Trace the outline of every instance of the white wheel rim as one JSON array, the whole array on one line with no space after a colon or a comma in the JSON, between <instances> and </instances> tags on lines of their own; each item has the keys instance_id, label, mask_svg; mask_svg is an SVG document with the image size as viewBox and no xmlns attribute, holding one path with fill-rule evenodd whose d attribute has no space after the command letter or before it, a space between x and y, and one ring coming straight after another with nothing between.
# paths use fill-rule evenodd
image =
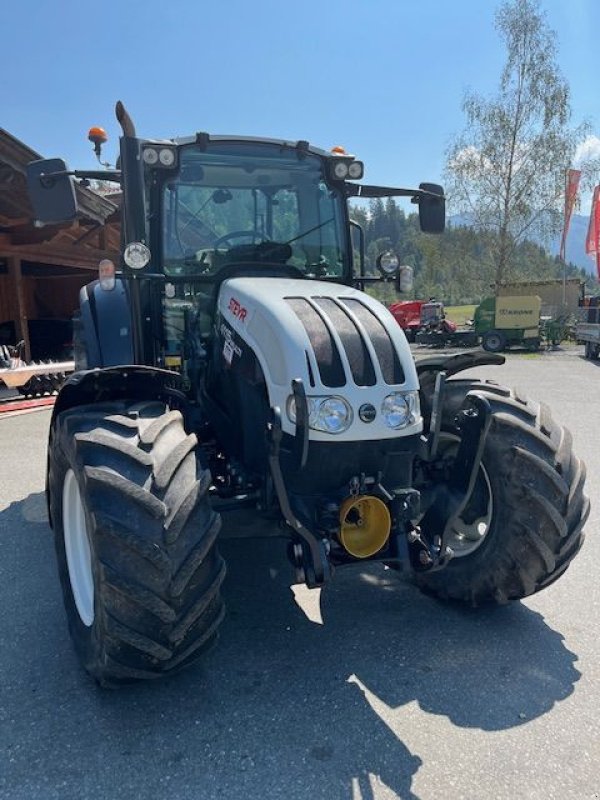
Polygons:
<instances>
[{"instance_id":1,"label":"white wheel rim","mask_svg":"<svg viewBox=\"0 0 600 800\"><path fill-rule=\"evenodd\" d=\"M489 532L493 513L493 505L491 484L486 470L482 463L480 470L485 482L488 499L486 511L482 516L468 523L459 517L453 521L448 533L447 542L454 552L454 557L463 557L469 555L478 549Z\"/></svg>"},{"instance_id":2,"label":"white wheel rim","mask_svg":"<svg viewBox=\"0 0 600 800\"><path fill-rule=\"evenodd\" d=\"M84 625L90 628L94 619L94 587L90 548L84 510L77 480L71 468L66 474L63 487L63 525L65 549L70 582L75 604L79 615Z\"/></svg>"},{"instance_id":3,"label":"white wheel rim","mask_svg":"<svg viewBox=\"0 0 600 800\"><path fill-rule=\"evenodd\" d=\"M446 543L452 548L455 558L465 557L471 554L480 547L490 530L493 514L493 493L489 477L483 462L480 466L480 473L483 477L487 494L487 505L485 513L481 516L468 523L460 517L455 518L450 525L446 537ZM453 434L443 433L442 437L441 446L458 449L460 439Z\"/></svg>"}]
</instances>

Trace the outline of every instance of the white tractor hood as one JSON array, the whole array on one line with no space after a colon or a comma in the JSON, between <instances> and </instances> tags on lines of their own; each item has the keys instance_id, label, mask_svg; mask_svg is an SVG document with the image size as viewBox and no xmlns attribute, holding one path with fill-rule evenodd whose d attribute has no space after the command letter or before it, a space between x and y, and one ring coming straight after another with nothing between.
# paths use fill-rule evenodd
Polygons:
<instances>
[{"instance_id":1,"label":"white tractor hood","mask_svg":"<svg viewBox=\"0 0 600 800\"><path fill-rule=\"evenodd\" d=\"M218 309L222 318L216 325L225 339L223 358L232 366L246 343L254 351L265 376L271 405L280 407L283 431L294 435L295 428L286 411L292 379L302 379L307 396L342 396L353 408L353 421L347 431L335 435L310 429L310 440L331 441L359 441L395 438L422 432L422 420L419 413L408 427L396 431L386 425L380 412L383 399L392 392L417 391L419 384L413 359L403 331L385 306L362 292L346 286L321 281L281 278L238 277L224 281L219 292ZM364 422L359 417L359 407L369 403L377 410L374 421Z\"/></svg>"}]
</instances>

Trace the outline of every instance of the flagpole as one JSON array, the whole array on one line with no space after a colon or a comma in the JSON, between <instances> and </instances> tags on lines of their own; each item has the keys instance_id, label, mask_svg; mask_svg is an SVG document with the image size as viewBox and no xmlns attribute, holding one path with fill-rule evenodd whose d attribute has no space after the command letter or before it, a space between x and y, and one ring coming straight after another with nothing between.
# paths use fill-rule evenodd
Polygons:
<instances>
[{"instance_id":1,"label":"flagpole","mask_svg":"<svg viewBox=\"0 0 600 800\"><path fill-rule=\"evenodd\" d=\"M571 217L576 200L581 174L581 170L567 169L565 173L565 192L564 215L564 222L560 250L560 257L563 263L563 307L566 306L566 287L567 273L566 250L566 243Z\"/></svg>"},{"instance_id":2,"label":"flagpole","mask_svg":"<svg viewBox=\"0 0 600 800\"><path fill-rule=\"evenodd\" d=\"M567 169L565 173L564 209L563 222L563 228L561 238L560 250L559 255L564 264L565 260L566 240L566 234L568 214L569 177L569 170Z\"/></svg>"},{"instance_id":3,"label":"flagpole","mask_svg":"<svg viewBox=\"0 0 600 800\"><path fill-rule=\"evenodd\" d=\"M587 233L585 250L587 255L595 256L597 274L597 278L600 282L600 184L594 188L589 224Z\"/></svg>"},{"instance_id":4,"label":"flagpole","mask_svg":"<svg viewBox=\"0 0 600 800\"><path fill-rule=\"evenodd\" d=\"M566 258L566 241L568 222L569 186L569 170L565 170L565 190L564 213L564 222L561 242L560 255L563 265L563 299L562 297L563 309L566 304L566 275L567 271Z\"/></svg>"}]
</instances>

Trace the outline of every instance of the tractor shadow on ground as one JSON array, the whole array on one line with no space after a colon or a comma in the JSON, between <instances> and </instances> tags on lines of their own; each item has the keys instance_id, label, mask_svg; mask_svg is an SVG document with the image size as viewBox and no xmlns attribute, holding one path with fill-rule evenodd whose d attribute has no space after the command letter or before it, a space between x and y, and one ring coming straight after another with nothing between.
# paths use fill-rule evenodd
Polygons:
<instances>
[{"instance_id":1,"label":"tractor shadow on ground","mask_svg":"<svg viewBox=\"0 0 600 800\"><path fill-rule=\"evenodd\" d=\"M583 361L595 367L600 367L600 358L596 359L589 359L584 356L586 355L580 355L579 357L581 361Z\"/></svg>"},{"instance_id":2,"label":"tractor shadow on ground","mask_svg":"<svg viewBox=\"0 0 600 800\"><path fill-rule=\"evenodd\" d=\"M541 615L522 604L477 612L443 604L424 596L397 574L376 565L340 569L321 597L322 623L309 620L289 588L291 574L282 540L230 540L221 545L229 567L224 591L228 612L218 645L202 664L164 682L138 685L113 692L99 690L81 671L71 650L55 570L52 542L43 513L43 493L12 505L0 514L0 566L0 606L12 614L0 656L0 707L10 759L4 786L11 790L27 785L31 791L62 785L61 796L141 796L144 780L157 791L147 796L188 797L193 786L203 798L374 798L386 786L400 798L416 798L411 786L423 760L404 743L422 728L433 730L429 715L443 716L458 728L502 731L538 718L572 693L580 674L561 634L549 627ZM316 594L302 589L298 601L315 619ZM100 771L87 769L89 762L105 765Z\"/></svg>"},{"instance_id":3,"label":"tractor shadow on ground","mask_svg":"<svg viewBox=\"0 0 600 800\"><path fill-rule=\"evenodd\" d=\"M230 569L225 591L230 617L222 638L238 635L245 625L257 626L253 641L273 644L295 652L300 672L307 663L311 670L323 675L323 665L336 666L330 674L347 679L353 675L386 705L395 708L416 700L425 711L446 716L457 726L493 731L508 729L545 713L571 693L580 673L574 666L577 657L565 648L562 635L548 627L542 615L521 603L475 610L455 603L447 604L421 594L405 577L380 565L359 565L338 569L331 584L321 592L322 624L311 622L299 606L316 605L313 591L301 589L309 603L295 602L289 585L291 570L284 556L284 545L276 541L226 542L222 547Z\"/></svg>"}]
</instances>

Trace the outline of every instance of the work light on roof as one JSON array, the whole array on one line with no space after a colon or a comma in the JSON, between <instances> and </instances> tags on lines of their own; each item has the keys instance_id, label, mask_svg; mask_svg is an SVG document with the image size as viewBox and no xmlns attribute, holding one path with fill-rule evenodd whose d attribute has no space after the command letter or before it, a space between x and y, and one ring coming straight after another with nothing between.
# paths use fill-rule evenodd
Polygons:
<instances>
[{"instance_id":1,"label":"work light on roof","mask_svg":"<svg viewBox=\"0 0 600 800\"><path fill-rule=\"evenodd\" d=\"M345 155L342 157L335 157L331 158L328 168L331 179L335 181L342 181L349 178L355 180L362 178L364 173L364 167L363 162L354 160L353 156L349 155Z\"/></svg>"},{"instance_id":2,"label":"work light on roof","mask_svg":"<svg viewBox=\"0 0 600 800\"><path fill-rule=\"evenodd\" d=\"M363 162L359 161L353 161L348 168L348 177L354 180L358 180L362 178L364 174L364 166Z\"/></svg>"},{"instance_id":3,"label":"work light on roof","mask_svg":"<svg viewBox=\"0 0 600 800\"><path fill-rule=\"evenodd\" d=\"M175 166L177 158L176 153L176 147L147 146L142 149L142 160L147 166L154 167L158 167L171 168Z\"/></svg>"},{"instance_id":4,"label":"work light on roof","mask_svg":"<svg viewBox=\"0 0 600 800\"><path fill-rule=\"evenodd\" d=\"M174 148L161 148L159 151L159 160L161 165L165 167L172 167L175 163L176 157Z\"/></svg>"},{"instance_id":5,"label":"work light on roof","mask_svg":"<svg viewBox=\"0 0 600 800\"><path fill-rule=\"evenodd\" d=\"M150 166L154 166L158 161L158 151L154 148L148 147L144 148L142 157L145 164Z\"/></svg>"},{"instance_id":6,"label":"work light on roof","mask_svg":"<svg viewBox=\"0 0 600 800\"><path fill-rule=\"evenodd\" d=\"M348 163L344 160L338 160L334 162L333 169L333 174L336 180L345 180L348 176L349 172L349 168Z\"/></svg>"}]
</instances>

